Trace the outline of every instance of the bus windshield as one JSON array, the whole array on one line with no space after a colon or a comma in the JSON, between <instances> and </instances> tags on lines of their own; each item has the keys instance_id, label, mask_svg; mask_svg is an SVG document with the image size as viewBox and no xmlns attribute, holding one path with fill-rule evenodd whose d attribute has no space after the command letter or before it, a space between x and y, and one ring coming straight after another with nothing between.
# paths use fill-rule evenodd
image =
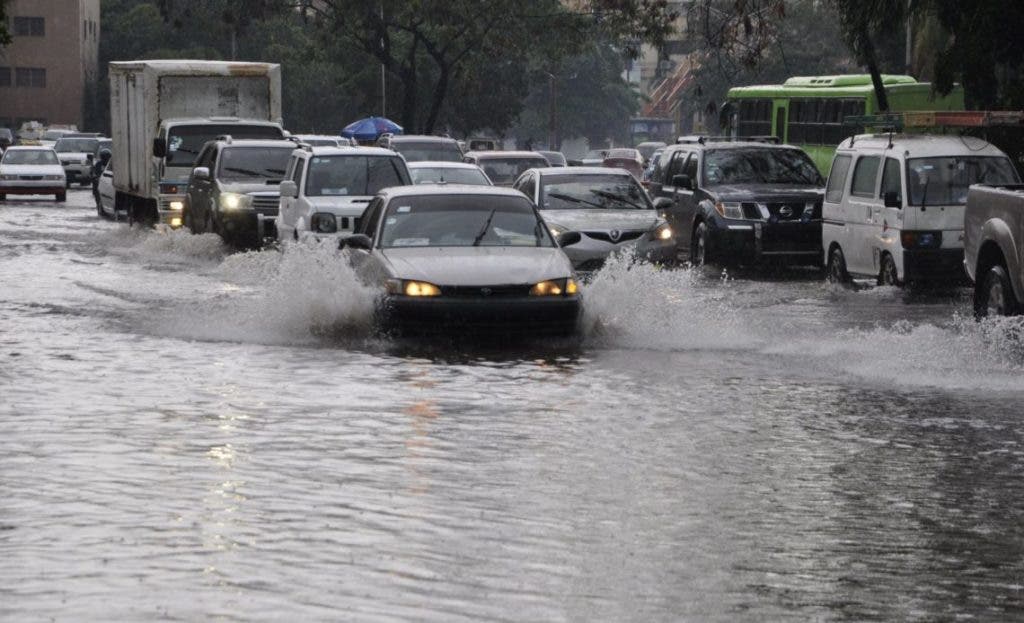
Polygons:
<instances>
[{"instance_id":1,"label":"bus windshield","mask_svg":"<svg viewBox=\"0 0 1024 623\"><path fill-rule=\"evenodd\" d=\"M965 205L970 185L979 183L999 185L1017 183L1018 176L1011 162L1005 157L946 156L940 157L910 159L907 161L909 205L918 206L934 206Z\"/></svg>"}]
</instances>

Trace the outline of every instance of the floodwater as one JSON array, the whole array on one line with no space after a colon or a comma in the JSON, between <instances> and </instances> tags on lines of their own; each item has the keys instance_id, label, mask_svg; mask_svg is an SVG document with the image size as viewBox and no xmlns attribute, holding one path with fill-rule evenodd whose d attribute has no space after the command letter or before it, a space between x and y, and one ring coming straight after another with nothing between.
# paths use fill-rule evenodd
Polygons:
<instances>
[{"instance_id":1,"label":"floodwater","mask_svg":"<svg viewBox=\"0 0 1024 623\"><path fill-rule=\"evenodd\" d=\"M422 345L388 343L367 331L373 301L331 249L303 248L230 255L213 236L138 231L97 218L88 192L72 192L67 205L23 199L0 204L0 619L15 621L263 620L464 621L1005 620L1024 616L1024 350L1019 321L970 321L968 290L912 295L890 288L836 289L805 273L772 277L609 265L585 290L587 332L579 344Z\"/></svg>"}]
</instances>

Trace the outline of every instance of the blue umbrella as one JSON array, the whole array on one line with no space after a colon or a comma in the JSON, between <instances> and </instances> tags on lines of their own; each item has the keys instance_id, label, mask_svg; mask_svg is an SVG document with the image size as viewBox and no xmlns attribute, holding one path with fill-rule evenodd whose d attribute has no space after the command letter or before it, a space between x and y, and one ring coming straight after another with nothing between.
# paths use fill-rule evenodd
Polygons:
<instances>
[{"instance_id":1,"label":"blue umbrella","mask_svg":"<svg viewBox=\"0 0 1024 623\"><path fill-rule=\"evenodd\" d=\"M371 141L376 139L383 133L400 134L403 132L403 128L395 123L383 117L370 117L352 123L346 126L341 132L341 136L361 141Z\"/></svg>"}]
</instances>

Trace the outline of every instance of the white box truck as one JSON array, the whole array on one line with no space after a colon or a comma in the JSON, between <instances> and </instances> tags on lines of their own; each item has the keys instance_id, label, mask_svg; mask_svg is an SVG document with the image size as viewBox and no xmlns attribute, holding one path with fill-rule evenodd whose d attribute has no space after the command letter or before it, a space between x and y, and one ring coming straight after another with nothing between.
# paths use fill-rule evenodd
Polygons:
<instances>
[{"instance_id":1,"label":"white box truck","mask_svg":"<svg viewBox=\"0 0 1024 623\"><path fill-rule=\"evenodd\" d=\"M284 137L281 121L281 78L279 65L266 63L178 60L148 60L110 63L111 119L115 200L116 211L127 215L128 221L146 224L165 223L173 227L180 227L185 194L196 157L205 143L224 134L236 139L279 139Z\"/></svg>"}]
</instances>

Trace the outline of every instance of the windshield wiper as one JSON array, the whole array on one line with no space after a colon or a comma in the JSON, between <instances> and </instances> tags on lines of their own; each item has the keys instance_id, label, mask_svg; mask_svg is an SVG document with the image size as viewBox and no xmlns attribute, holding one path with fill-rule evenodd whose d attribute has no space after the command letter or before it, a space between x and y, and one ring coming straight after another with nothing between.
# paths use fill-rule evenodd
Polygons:
<instances>
[{"instance_id":1,"label":"windshield wiper","mask_svg":"<svg viewBox=\"0 0 1024 623\"><path fill-rule=\"evenodd\" d=\"M635 209L647 209L646 207L633 202L627 197L601 189L591 189L590 192L599 196L607 198L624 203Z\"/></svg>"},{"instance_id":2,"label":"windshield wiper","mask_svg":"<svg viewBox=\"0 0 1024 623\"><path fill-rule=\"evenodd\" d=\"M547 196L550 197L574 203L586 204L601 209L607 209L604 205L588 201L583 199L560 193L547 193Z\"/></svg>"},{"instance_id":3,"label":"windshield wiper","mask_svg":"<svg viewBox=\"0 0 1024 623\"><path fill-rule=\"evenodd\" d=\"M227 171L239 173L253 177L261 177L265 176L261 172L252 170L233 167L224 167L223 171Z\"/></svg>"},{"instance_id":4,"label":"windshield wiper","mask_svg":"<svg viewBox=\"0 0 1024 623\"><path fill-rule=\"evenodd\" d=\"M491 223L494 215L496 213L496 209L493 209L486 220L482 229L474 239L473 244L474 247L479 246L482 240L486 235L490 228Z\"/></svg>"}]
</instances>

